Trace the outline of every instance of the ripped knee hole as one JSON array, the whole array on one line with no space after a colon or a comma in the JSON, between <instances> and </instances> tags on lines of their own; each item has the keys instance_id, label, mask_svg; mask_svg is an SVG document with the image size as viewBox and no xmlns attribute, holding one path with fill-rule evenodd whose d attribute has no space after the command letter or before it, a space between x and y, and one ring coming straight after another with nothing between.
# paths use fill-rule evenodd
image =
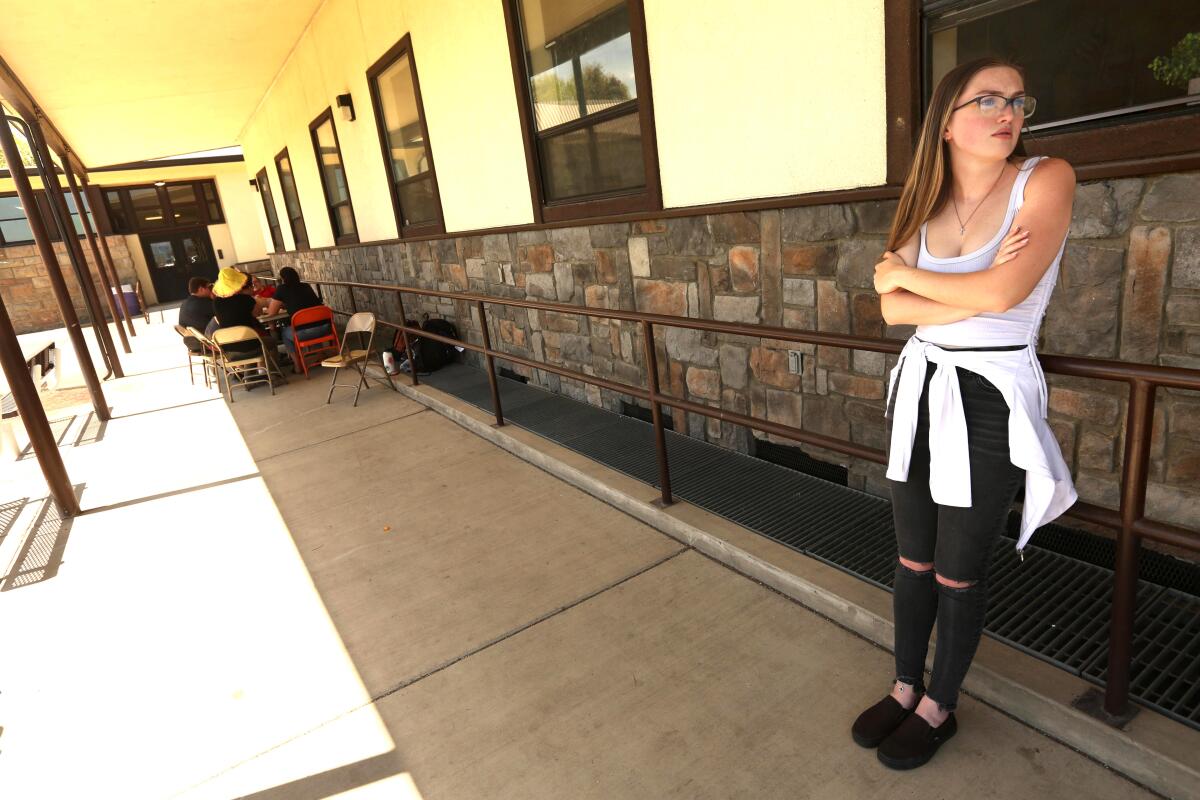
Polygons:
<instances>
[{"instance_id":1,"label":"ripped knee hole","mask_svg":"<svg viewBox=\"0 0 1200 800\"><path fill-rule=\"evenodd\" d=\"M934 567L933 563L925 563L912 561L903 557L899 557L899 563L908 570L919 573L932 572Z\"/></svg>"}]
</instances>

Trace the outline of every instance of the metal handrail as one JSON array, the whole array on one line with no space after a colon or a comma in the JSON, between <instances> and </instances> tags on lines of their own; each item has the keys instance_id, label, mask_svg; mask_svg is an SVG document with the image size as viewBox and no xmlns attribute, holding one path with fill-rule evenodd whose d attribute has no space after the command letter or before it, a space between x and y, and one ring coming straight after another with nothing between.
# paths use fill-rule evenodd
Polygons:
<instances>
[{"instance_id":1,"label":"metal handrail","mask_svg":"<svg viewBox=\"0 0 1200 800\"><path fill-rule=\"evenodd\" d=\"M358 282L310 280L323 300L323 286L347 288L353 312L358 310L354 289L394 293L403 324L379 321L390 328L481 353L485 359L497 425L504 424L494 361L495 357L649 401L658 457L662 504L673 504L661 408L667 406L752 428L877 463L887 463L884 451L755 417L706 406L660 393L653 330L657 325L800 343L900 354L904 343L891 339L792 329L782 327L685 318L658 314L504 298L469 292L456 292ZM1058 374L1127 383L1130 388L1119 511L1079 501L1066 514L1117 530L1105 703L1105 711L1119 718L1128 708L1139 540L1145 538L1200 553L1200 531L1149 519L1144 516L1155 394L1157 387L1200 390L1200 370L1133 363L1077 356L1039 355L1044 371ZM486 306L490 304L641 323L644 336L648 388L637 387L496 350L491 345ZM474 303L479 313L483 345L443 336L406 325L402 294L407 294ZM411 384L420 385L415 366L411 371ZM406 337L409 361L413 364L411 346Z\"/></svg>"}]
</instances>

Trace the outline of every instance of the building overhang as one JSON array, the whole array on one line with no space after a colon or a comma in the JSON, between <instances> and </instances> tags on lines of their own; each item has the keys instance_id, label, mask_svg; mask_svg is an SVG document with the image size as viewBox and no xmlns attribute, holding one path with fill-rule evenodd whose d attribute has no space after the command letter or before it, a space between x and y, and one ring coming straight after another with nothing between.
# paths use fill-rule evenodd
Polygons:
<instances>
[{"instance_id":1,"label":"building overhang","mask_svg":"<svg viewBox=\"0 0 1200 800\"><path fill-rule=\"evenodd\" d=\"M149 5L142 0L112 0L103 4L86 0L60 0L54 3L9 4L0 31L0 94L22 117L38 116L52 148L59 152L69 147L77 170L86 165L110 165L124 169L156 157L233 145L323 0L183 0Z\"/></svg>"}]
</instances>

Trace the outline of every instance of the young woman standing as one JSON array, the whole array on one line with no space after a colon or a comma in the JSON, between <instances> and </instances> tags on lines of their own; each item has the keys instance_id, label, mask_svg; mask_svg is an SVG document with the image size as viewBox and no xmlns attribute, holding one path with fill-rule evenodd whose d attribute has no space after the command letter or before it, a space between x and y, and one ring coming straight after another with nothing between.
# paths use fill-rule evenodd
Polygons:
<instances>
[{"instance_id":1,"label":"young woman standing","mask_svg":"<svg viewBox=\"0 0 1200 800\"><path fill-rule=\"evenodd\" d=\"M1076 499L1069 472L1045 419L1047 390L1035 351L1039 328L1056 281L1070 219L1075 183L1073 168L1060 158L1025 158L1019 134L1037 101L1026 93L1021 69L1002 59L987 58L960 65L943 77L932 97L875 282L887 323L918 325L890 376L887 414L891 427L888 469L899 555L894 584L896 677L891 694L859 715L851 730L856 743L878 749L878 758L889 767L907 770L924 764L958 730L954 712L962 683L976 651L987 611L987 567L1019 487L1024 487L1023 515L1017 549L1020 554L1034 530L1063 513ZM938 643L928 690L923 679L929 639L936 622Z\"/></svg>"}]
</instances>

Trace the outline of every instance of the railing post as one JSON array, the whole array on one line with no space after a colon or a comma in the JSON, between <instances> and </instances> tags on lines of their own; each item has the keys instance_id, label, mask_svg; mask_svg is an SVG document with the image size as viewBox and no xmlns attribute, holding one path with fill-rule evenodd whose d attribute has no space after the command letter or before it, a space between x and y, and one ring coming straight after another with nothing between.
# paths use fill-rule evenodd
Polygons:
<instances>
[{"instance_id":1,"label":"railing post","mask_svg":"<svg viewBox=\"0 0 1200 800\"><path fill-rule=\"evenodd\" d=\"M660 475L661 501L665 507L674 503L671 486L661 404L658 399L660 395L657 368L657 362L654 344L652 323L643 319L642 324L647 370L647 379Z\"/></svg>"},{"instance_id":2,"label":"railing post","mask_svg":"<svg viewBox=\"0 0 1200 800\"><path fill-rule=\"evenodd\" d=\"M491 391L493 407L497 426L504 426L504 421L497 378L496 376L487 318L484 303L480 299L477 303L480 320L486 366Z\"/></svg>"},{"instance_id":3,"label":"railing post","mask_svg":"<svg viewBox=\"0 0 1200 800\"><path fill-rule=\"evenodd\" d=\"M1133 529L1134 524L1144 516L1147 474L1155 398L1155 385L1135 378L1130 386L1120 510L1122 528L1118 531L1113 582L1107 675L1104 706L1108 714L1121 716L1127 711L1132 655L1132 640L1138 570L1139 540Z\"/></svg>"},{"instance_id":4,"label":"railing post","mask_svg":"<svg viewBox=\"0 0 1200 800\"><path fill-rule=\"evenodd\" d=\"M410 369L411 381L411 385L415 386L419 385L419 380L411 343L409 331L402 331L404 337L405 349ZM407 327L407 319L400 290L396 290L396 298L399 309L402 326Z\"/></svg>"},{"instance_id":5,"label":"railing post","mask_svg":"<svg viewBox=\"0 0 1200 800\"><path fill-rule=\"evenodd\" d=\"M348 286L349 301L351 307L352 313L358 313L358 307L355 295L353 286Z\"/></svg>"}]
</instances>

